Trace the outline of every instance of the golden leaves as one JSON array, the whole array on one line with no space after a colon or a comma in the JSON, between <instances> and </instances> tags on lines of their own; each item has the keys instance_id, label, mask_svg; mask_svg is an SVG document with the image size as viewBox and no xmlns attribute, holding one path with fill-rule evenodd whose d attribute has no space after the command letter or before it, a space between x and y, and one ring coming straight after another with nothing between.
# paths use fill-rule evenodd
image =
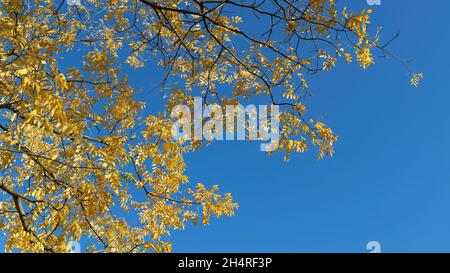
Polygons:
<instances>
[{"instance_id":1,"label":"golden leaves","mask_svg":"<svg viewBox=\"0 0 450 273\"><path fill-rule=\"evenodd\" d=\"M352 58L351 54L347 53L344 54L347 64L348 62L348 64L352 62Z\"/></svg>"},{"instance_id":2,"label":"golden leaves","mask_svg":"<svg viewBox=\"0 0 450 273\"><path fill-rule=\"evenodd\" d=\"M356 56L357 60L361 67L365 69L371 65L374 64L374 60L372 55L371 52L370 47L366 46L365 46L361 48L358 48L356 52Z\"/></svg>"},{"instance_id":3,"label":"golden leaves","mask_svg":"<svg viewBox=\"0 0 450 273\"><path fill-rule=\"evenodd\" d=\"M58 88L63 91L67 90L69 87L69 86L64 75L65 74L59 73L55 78L55 80L57 87Z\"/></svg>"},{"instance_id":4,"label":"golden leaves","mask_svg":"<svg viewBox=\"0 0 450 273\"><path fill-rule=\"evenodd\" d=\"M411 85L415 87L418 87L421 79L423 79L424 75L423 73L414 73L412 76L411 80L410 81Z\"/></svg>"},{"instance_id":5,"label":"golden leaves","mask_svg":"<svg viewBox=\"0 0 450 273\"><path fill-rule=\"evenodd\" d=\"M377 49L377 36L373 41L368 38L369 10L357 14L343 10L340 14L334 0L310 0L307 5L301 2L288 3L290 12L284 13L261 6L253 10L245 6L239 7L262 18L272 13L286 24L262 24L254 29L263 33L251 33L242 22L253 22L246 17L230 16L219 9L201 11L196 1L158 1L151 7L139 1L119 0L110 3L92 0L80 6L83 19L70 9L65 12L57 11L52 1L41 1L27 12L23 12L23 1L1 2L0 25L0 113L1 117L0 140L0 163L6 184L19 193L20 197L9 196L0 206L4 212L0 228L9 234L5 250L40 251L66 251L66 240L90 237L95 242L89 251L171 251L171 244L161 239L173 229L182 229L187 222L208 224L211 216L233 215L238 206L229 194L220 194L217 186L208 187L201 184L190 190L186 172L185 154L199 149L205 144L200 141L174 141L171 135L171 121L166 113L177 104L192 104L194 95L201 94L208 103L218 101L225 105L237 105L244 99L254 99L282 105L280 150L288 161L292 153L303 153L310 147L317 147L319 158L334 155L333 143L338 139L324 123L305 119L307 113L304 98L311 95L308 77L316 72L332 70L342 56L348 64L352 61L352 50L356 48L356 59L361 67L365 68L374 63L372 50ZM121 67L124 62L135 68L152 65L150 57L155 58L164 70L169 87L165 90L163 113L148 115ZM21 219L13 198L21 201L27 219ZM417 86L423 74L412 75L411 84ZM63 58L67 54L74 63L69 66ZM151 66L147 73L153 73L157 69ZM273 29L263 29L265 25L272 25Z\"/></svg>"}]
</instances>

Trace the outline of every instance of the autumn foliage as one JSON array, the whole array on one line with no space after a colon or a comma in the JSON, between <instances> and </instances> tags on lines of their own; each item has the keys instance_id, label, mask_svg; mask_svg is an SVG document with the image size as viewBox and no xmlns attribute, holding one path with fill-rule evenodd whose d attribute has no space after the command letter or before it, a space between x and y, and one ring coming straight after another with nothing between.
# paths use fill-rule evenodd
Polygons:
<instances>
[{"instance_id":1,"label":"autumn foliage","mask_svg":"<svg viewBox=\"0 0 450 273\"><path fill-rule=\"evenodd\" d=\"M371 9L354 12L332 0L284 1L196 0L191 1L171 0L156 1L144 0L83 0L80 5L70 6L63 0L0 0L0 189L2 196L0 203L0 228L6 235L6 251L65 252L68 240L89 242L88 251L129 252L171 252L170 231L184 228L187 223L207 224L212 216L233 215L237 207L230 194L219 192L218 186L208 187L186 177L185 154L202 148L204 143L197 141L174 141L171 135L170 109L177 104L193 105L193 96L202 96L205 103L235 104L258 97L281 107L280 151L288 161L291 152L303 152L313 146L320 158L333 155L333 143L338 139L328 126L308 115L303 98L310 95L308 83L309 75L334 69L336 65L354 62L364 69L375 63L374 54L389 55L386 46L379 41L379 30L369 31ZM164 112L145 115L143 110L149 101L137 101L135 88L124 72L124 67L136 69L156 64L166 71L161 77L166 95ZM80 63L72 64L63 58L69 55L76 56ZM412 74L412 84L416 86L423 74Z\"/></svg>"}]
</instances>

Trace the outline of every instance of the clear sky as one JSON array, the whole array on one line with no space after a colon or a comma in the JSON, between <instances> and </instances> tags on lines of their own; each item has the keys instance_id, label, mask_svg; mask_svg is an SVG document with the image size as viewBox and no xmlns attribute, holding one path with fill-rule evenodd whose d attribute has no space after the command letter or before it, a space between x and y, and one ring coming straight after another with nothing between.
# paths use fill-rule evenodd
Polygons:
<instances>
[{"instance_id":1,"label":"clear sky","mask_svg":"<svg viewBox=\"0 0 450 273\"><path fill-rule=\"evenodd\" d=\"M331 126L339 137L334 158L318 161L312 153L295 155L289 163L284 163L279 156L269 157L259 150L259 143L217 142L200 152L188 156L190 180L220 184L223 191L231 192L240 205L235 217L215 220L208 227L189 227L185 230L173 232L174 252L366 252L367 241L380 241L383 252L450 252L450 75L448 50L450 42L449 22L450 1L383 0L381 6L374 6L373 24L384 27L384 38L388 39L399 30L402 34L391 46L391 50L412 61L413 70L425 72L425 78L418 90L409 86L409 78L402 66L396 62L376 59L377 64L364 71L354 66L340 65L332 73L323 73L310 84L314 95L307 103L312 114ZM358 7L366 6L365 1L360 1Z\"/></svg>"},{"instance_id":2,"label":"clear sky","mask_svg":"<svg viewBox=\"0 0 450 273\"><path fill-rule=\"evenodd\" d=\"M384 27L383 38L388 39L399 30L402 35L390 46L391 50L401 56L412 60L411 68L426 75L418 89L409 86L409 76L400 64L392 60L376 59L376 64L364 71L355 65L339 65L333 72L323 73L309 82L313 96L306 102L312 117L318 117L333 129L340 139L335 145L336 153L333 159L316 160L315 153L297 154L286 164L280 155L270 157L259 151L259 143L237 142L217 142L187 157L188 171L192 183L219 184L222 192L231 192L240 206L235 216L214 219L209 226L188 227L182 231L174 231L171 238L174 252L365 252L368 241L380 241L383 252L450 252L450 75L448 50L450 42L449 22L450 1L382 0L382 6L373 6L372 24ZM145 97L150 103L160 97L158 89L158 75L147 76L155 71L152 66L129 77L137 86L143 88ZM369 8L365 1L360 0L356 7ZM4 237L0 242L3 249Z\"/></svg>"}]
</instances>

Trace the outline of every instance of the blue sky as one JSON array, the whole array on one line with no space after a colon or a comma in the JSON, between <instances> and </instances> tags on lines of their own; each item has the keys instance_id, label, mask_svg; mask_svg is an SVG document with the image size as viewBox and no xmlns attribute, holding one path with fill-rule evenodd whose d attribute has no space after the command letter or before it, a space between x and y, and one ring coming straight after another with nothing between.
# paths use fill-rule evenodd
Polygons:
<instances>
[{"instance_id":1,"label":"blue sky","mask_svg":"<svg viewBox=\"0 0 450 273\"><path fill-rule=\"evenodd\" d=\"M289 163L283 162L280 156L270 157L259 151L259 144L240 142L217 142L205 149L188 157L190 180L220 184L223 191L231 192L240 205L235 217L215 220L208 227L188 227L183 231L175 231L172 238L175 252L366 252L366 243L373 240L379 241L383 252L450 252L450 109L449 58L446 53L450 39L447 20L450 2L442 0L427 2L415 0L384 1L381 6L374 6L373 25L382 26L385 39L391 37L399 30L402 34L391 46L391 50L412 61L412 70L425 73L425 78L418 90L409 86L409 78L403 67L395 61L376 59L377 64L364 71L354 66L340 65L332 73L323 73L310 84L314 95L308 102L310 114L319 117L339 135L334 158L318 161L312 153L295 155ZM367 6L364 0L357 7Z\"/></svg>"},{"instance_id":2,"label":"blue sky","mask_svg":"<svg viewBox=\"0 0 450 273\"><path fill-rule=\"evenodd\" d=\"M450 109L449 58L446 52L450 41L448 22L449 1L437 0L426 6L426 1L410 0L382 1L382 6L374 6L373 25L384 26L383 35L387 40L399 30L402 35L389 47L392 51L414 62L410 65L414 71L425 73L425 78L417 90L409 85L409 76L400 64L392 60L376 59L376 65L364 70L354 65L340 65L333 71L321 74L309 82L314 96L308 99L307 105L312 117L318 117L333 129L339 137L334 158L319 161L312 152L294 155L289 163L284 162L281 155L269 156L259 150L259 143L237 142L216 142L187 158L189 176L192 183L219 184L223 192L231 192L240 206L235 217L214 219L209 226L188 226L184 231L173 231L171 240L174 252L366 252L367 241L380 241L383 252L450 252ZM130 74L131 81L143 90L143 96L150 102L160 99L158 75L154 74L154 66ZM364 1L358 1L357 8L368 8Z\"/></svg>"}]
</instances>

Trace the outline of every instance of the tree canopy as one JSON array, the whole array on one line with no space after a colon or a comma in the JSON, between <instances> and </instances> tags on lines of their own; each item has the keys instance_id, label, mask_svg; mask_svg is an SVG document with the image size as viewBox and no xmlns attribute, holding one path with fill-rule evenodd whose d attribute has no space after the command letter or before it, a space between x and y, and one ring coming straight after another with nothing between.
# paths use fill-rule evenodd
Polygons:
<instances>
[{"instance_id":1,"label":"tree canopy","mask_svg":"<svg viewBox=\"0 0 450 273\"><path fill-rule=\"evenodd\" d=\"M171 252L170 230L183 228L187 224L208 224L211 216L233 215L238 206L229 193L221 194L217 186L208 187L196 181L190 183L186 173L185 154L201 149L205 143L201 141L175 141L170 134L172 122L169 111L177 104L193 105L193 96L202 96L205 104L235 105L243 101L259 98L280 107L280 145L277 151L283 153L287 161L291 152L303 152L313 146L320 158L334 155L333 144L338 138L328 126L308 115L304 98L310 95L308 76L328 71L340 63L355 63L364 69L374 64L374 54L397 58L386 49L392 40L380 41L380 27L369 31L371 10L353 11L334 0L195 0L191 1L171 0L82 0L79 5L70 5L64 0L0 0L0 189L2 196L0 203L0 228L7 236L6 251L65 252L68 240L89 241L88 251L153 252ZM158 64L163 70L162 80L165 92L165 111L147 116L143 111L147 102L136 100L136 88L124 72L124 67L139 68ZM63 57L69 54L78 56L79 64L68 63ZM411 84L416 86L423 75L411 73Z\"/></svg>"}]
</instances>

